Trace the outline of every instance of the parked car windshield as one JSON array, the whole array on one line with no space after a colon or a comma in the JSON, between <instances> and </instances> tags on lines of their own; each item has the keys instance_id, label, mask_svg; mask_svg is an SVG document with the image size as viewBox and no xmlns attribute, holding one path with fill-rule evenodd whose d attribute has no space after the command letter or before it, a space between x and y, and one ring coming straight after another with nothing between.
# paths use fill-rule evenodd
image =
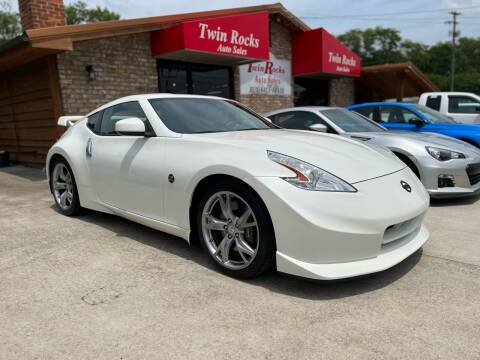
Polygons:
<instances>
[{"instance_id":1,"label":"parked car windshield","mask_svg":"<svg viewBox=\"0 0 480 360\"><path fill-rule=\"evenodd\" d=\"M386 131L384 128L368 120L362 116L354 112L344 109L330 109L326 110L321 110L320 113L329 119L333 123L340 128L346 132L373 132Z\"/></svg>"},{"instance_id":2,"label":"parked car windshield","mask_svg":"<svg viewBox=\"0 0 480 360\"><path fill-rule=\"evenodd\" d=\"M415 110L421 114L433 123L457 123L455 120L441 113L419 104L412 104L411 107Z\"/></svg>"},{"instance_id":3,"label":"parked car windshield","mask_svg":"<svg viewBox=\"0 0 480 360\"><path fill-rule=\"evenodd\" d=\"M149 100L154 109L167 128L174 132L186 134L236 131L255 130L276 128L276 126L236 103L225 100L221 100L197 98L160 98Z\"/></svg>"}]
</instances>

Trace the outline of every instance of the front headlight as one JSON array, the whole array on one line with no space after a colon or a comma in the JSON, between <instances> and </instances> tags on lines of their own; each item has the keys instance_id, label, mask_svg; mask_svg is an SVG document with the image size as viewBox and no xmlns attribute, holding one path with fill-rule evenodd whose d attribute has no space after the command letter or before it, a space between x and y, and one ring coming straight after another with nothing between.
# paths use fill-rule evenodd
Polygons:
<instances>
[{"instance_id":1,"label":"front headlight","mask_svg":"<svg viewBox=\"0 0 480 360\"><path fill-rule=\"evenodd\" d=\"M272 151L267 151L269 159L285 167L295 173L295 176L282 178L287 182L302 189L321 191L344 192L356 192L357 190L351 185L339 178L315 166L295 158Z\"/></svg>"},{"instance_id":2,"label":"front headlight","mask_svg":"<svg viewBox=\"0 0 480 360\"><path fill-rule=\"evenodd\" d=\"M440 161L447 161L453 159L464 159L466 158L464 154L446 149L431 147L427 146L426 149L429 154L436 159Z\"/></svg>"}]
</instances>

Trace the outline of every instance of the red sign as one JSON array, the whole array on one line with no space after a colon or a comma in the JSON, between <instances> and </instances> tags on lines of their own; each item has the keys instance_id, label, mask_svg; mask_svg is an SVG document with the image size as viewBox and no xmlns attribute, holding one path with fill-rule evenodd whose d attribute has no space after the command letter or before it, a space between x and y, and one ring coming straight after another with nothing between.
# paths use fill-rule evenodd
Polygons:
<instances>
[{"instance_id":1,"label":"red sign","mask_svg":"<svg viewBox=\"0 0 480 360\"><path fill-rule=\"evenodd\" d=\"M187 22L168 29L151 32L152 52L153 56L164 56L176 52L192 51L255 60L269 60L269 15L267 11L255 13L213 18Z\"/></svg>"},{"instance_id":2,"label":"red sign","mask_svg":"<svg viewBox=\"0 0 480 360\"><path fill-rule=\"evenodd\" d=\"M359 56L350 50L333 36L322 28L293 35L292 42L292 71L294 76L305 75L328 74L358 77L361 72L361 62Z\"/></svg>"}]
</instances>

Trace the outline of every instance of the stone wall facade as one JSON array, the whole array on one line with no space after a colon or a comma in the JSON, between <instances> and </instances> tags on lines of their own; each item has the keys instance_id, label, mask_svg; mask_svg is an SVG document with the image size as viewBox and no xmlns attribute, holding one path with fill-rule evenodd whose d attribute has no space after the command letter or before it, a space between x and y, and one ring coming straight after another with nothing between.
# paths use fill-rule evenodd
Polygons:
<instances>
[{"instance_id":1,"label":"stone wall facade","mask_svg":"<svg viewBox=\"0 0 480 360\"><path fill-rule=\"evenodd\" d=\"M64 109L64 114L84 114L107 102L123 96L142 93L158 92L158 79L156 61L151 54L149 33L78 42L74 44L74 50L57 55L57 62ZM233 70L234 76L234 92L235 98L255 110L262 112L293 106L293 78L291 95L285 96L259 95L240 95L240 79L238 66L234 66ZM288 29L276 23L271 22L271 51L277 58L291 61L291 35ZM95 72L95 80L89 80L86 65L92 65Z\"/></svg>"},{"instance_id":2,"label":"stone wall facade","mask_svg":"<svg viewBox=\"0 0 480 360\"><path fill-rule=\"evenodd\" d=\"M65 115L85 114L102 105L123 96L144 93L158 92L158 80L156 62L151 53L149 32L116 37L78 42L74 44L74 51L57 54L57 64L64 111ZM86 65L92 65L95 72L95 79L90 81L86 69Z\"/></svg>"},{"instance_id":3,"label":"stone wall facade","mask_svg":"<svg viewBox=\"0 0 480 360\"><path fill-rule=\"evenodd\" d=\"M355 85L354 78L336 78L330 80L329 85L329 106L335 106L342 107L354 104L355 102Z\"/></svg>"},{"instance_id":4,"label":"stone wall facade","mask_svg":"<svg viewBox=\"0 0 480 360\"><path fill-rule=\"evenodd\" d=\"M291 95L278 96L274 95L240 95L240 77L238 67L234 67L234 79L235 99L241 102L252 109L262 113L265 112L288 107L292 107L294 102L293 83L293 77L292 80L292 88ZM271 21L270 24L271 43L270 52L278 59L291 61L292 57L291 40L291 32L283 26L275 22Z\"/></svg>"}]
</instances>

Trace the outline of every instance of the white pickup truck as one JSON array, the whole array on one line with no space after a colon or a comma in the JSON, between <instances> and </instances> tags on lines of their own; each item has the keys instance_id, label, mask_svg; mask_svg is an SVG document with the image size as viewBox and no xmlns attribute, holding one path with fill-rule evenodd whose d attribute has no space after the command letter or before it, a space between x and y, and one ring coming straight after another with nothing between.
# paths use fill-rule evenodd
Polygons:
<instances>
[{"instance_id":1,"label":"white pickup truck","mask_svg":"<svg viewBox=\"0 0 480 360\"><path fill-rule=\"evenodd\" d=\"M428 92L422 94L419 99L419 104L426 106L450 117L462 123L480 123L480 96L472 93L460 92Z\"/></svg>"}]
</instances>

